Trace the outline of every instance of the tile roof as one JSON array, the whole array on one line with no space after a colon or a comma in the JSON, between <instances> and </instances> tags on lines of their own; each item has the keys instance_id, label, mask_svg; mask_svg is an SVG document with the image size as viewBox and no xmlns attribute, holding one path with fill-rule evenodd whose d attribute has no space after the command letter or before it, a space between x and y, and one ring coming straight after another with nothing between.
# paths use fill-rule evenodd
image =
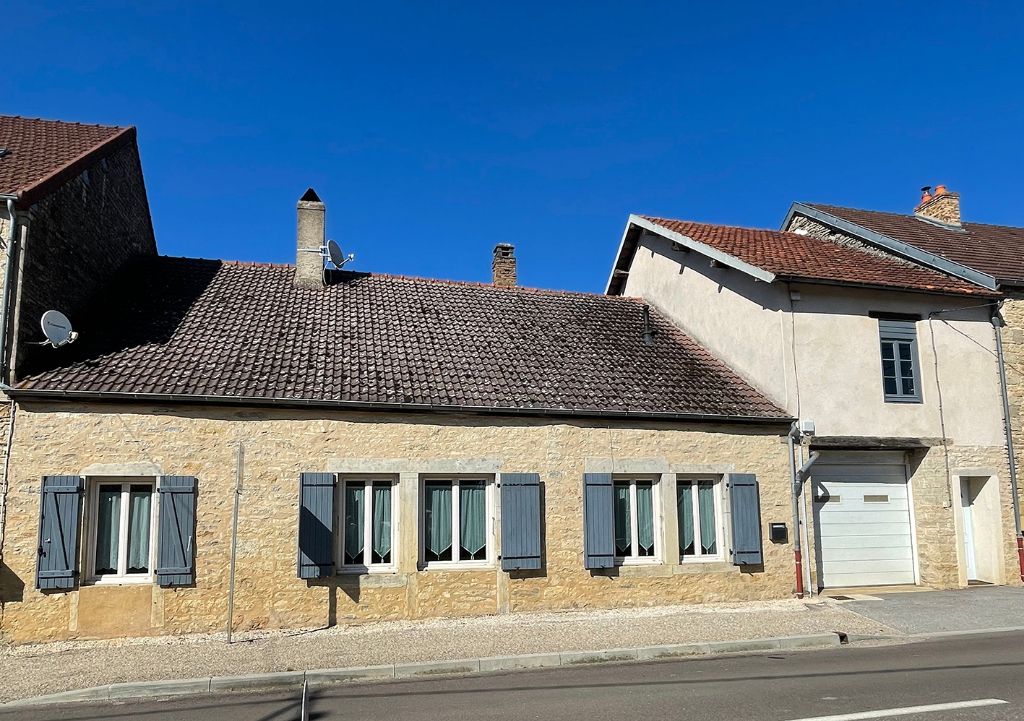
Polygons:
<instances>
[{"instance_id":1,"label":"tile roof","mask_svg":"<svg viewBox=\"0 0 1024 721\"><path fill-rule=\"evenodd\" d=\"M82 124L51 120L0 115L0 148L6 151L0 158L0 194L25 196L27 202L39 197L40 192L51 182L75 171L80 164L113 140L120 137L134 137L134 128Z\"/></svg>"},{"instance_id":2,"label":"tile roof","mask_svg":"<svg viewBox=\"0 0 1024 721\"><path fill-rule=\"evenodd\" d=\"M648 221L668 230L673 231L782 278L930 292L945 294L991 296L991 292L978 286L889 255L871 252L808 235L779 231L716 225L643 216Z\"/></svg>"},{"instance_id":3,"label":"tile roof","mask_svg":"<svg viewBox=\"0 0 1024 721\"><path fill-rule=\"evenodd\" d=\"M19 390L294 400L312 404L353 403L483 409L682 416L696 415L782 419L787 415L654 310L650 313L657 336L650 347L642 340L642 302L638 299L334 271L328 287L295 288L292 267L164 257L137 260L84 317L72 319L81 335L75 344L59 349L40 349L37 356L60 366L37 371L18 384Z\"/></svg>"},{"instance_id":4,"label":"tile roof","mask_svg":"<svg viewBox=\"0 0 1024 721\"><path fill-rule=\"evenodd\" d=\"M806 204L807 205L893 239L916 247L993 277L1001 282L1013 285L1024 284L1024 228L964 222L961 229L946 228L912 215L847 208L823 204Z\"/></svg>"}]
</instances>

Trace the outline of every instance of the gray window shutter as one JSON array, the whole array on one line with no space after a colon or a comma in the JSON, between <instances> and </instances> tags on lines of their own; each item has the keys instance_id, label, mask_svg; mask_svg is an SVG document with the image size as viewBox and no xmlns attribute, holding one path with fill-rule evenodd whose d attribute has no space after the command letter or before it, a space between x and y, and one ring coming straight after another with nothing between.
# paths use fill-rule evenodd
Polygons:
<instances>
[{"instance_id":1,"label":"gray window shutter","mask_svg":"<svg viewBox=\"0 0 1024 721\"><path fill-rule=\"evenodd\" d=\"M584 475L585 554L584 565L588 569L614 567L614 520L612 475L608 473L590 473Z\"/></svg>"},{"instance_id":2,"label":"gray window shutter","mask_svg":"<svg viewBox=\"0 0 1024 721\"><path fill-rule=\"evenodd\" d=\"M42 479L38 556L37 560L36 587L41 590L71 589L75 586L78 575L77 561L80 506L81 502L82 480L79 476L46 476Z\"/></svg>"},{"instance_id":3,"label":"gray window shutter","mask_svg":"<svg viewBox=\"0 0 1024 721\"><path fill-rule=\"evenodd\" d=\"M330 473L301 473L300 478L300 492L298 542L298 577L306 579L334 575L334 517L335 475Z\"/></svg>"},{"instance_id":4,"label":"gray window shutter","mask_svg":"<svg viewBox=\"0 0 1024 721\"><path fill-rule=\"evenodd\" d=\"M730 494L732 541L731 555L733 564L738 566L763 565L761 519L758 483L754 474L730 474L727 481Z\"/></svg>"},{"instance_id":5,"label":"gray window shutter","mask_svg":"<svg viewBox=\"0 0 1024 721\"><path fill-rule=\"evenodd\" d=\"M542 568L542 556L541 519L542 515L539 474L533 473L500 473L501 501L501 553L503 570L533 570Z\"/></svg>"},{"instance_id":6,"label":"gray window shutter","mask_svg":"<svg viewBox=\"0 0 1024 721\"><path fill-rule=\"evenodd\" d=\"M197 479L189 476L162 476L159 481L159 513L156 575L158 585L165 587L193 585L195 578L195 536Z\"/></svg>"}]
</instances>

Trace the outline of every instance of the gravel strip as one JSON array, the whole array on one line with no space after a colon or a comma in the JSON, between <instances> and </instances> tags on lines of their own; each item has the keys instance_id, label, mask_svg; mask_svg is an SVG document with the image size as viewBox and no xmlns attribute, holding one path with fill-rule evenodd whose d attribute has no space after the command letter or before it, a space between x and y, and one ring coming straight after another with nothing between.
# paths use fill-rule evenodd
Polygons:
<instances>
[{"instance_id":1,"label":"gravel strip","mask_svg":"<svg viewBox=\"0 0 1024 721\"><path fill-rule=\"evenodd\" d=\"M278 631L235 633L232 645L224 643L224 634L31 644L0 648L0 700L5 701L111 683L218 676L563 651L578 651L682 643L735 640L835 631L852 633L899 635L893 629L828 602L782 601L739 604L711 604L597 611L523 614L457 619L382 622L304 631Z\"/></svg>"}]
</instances>

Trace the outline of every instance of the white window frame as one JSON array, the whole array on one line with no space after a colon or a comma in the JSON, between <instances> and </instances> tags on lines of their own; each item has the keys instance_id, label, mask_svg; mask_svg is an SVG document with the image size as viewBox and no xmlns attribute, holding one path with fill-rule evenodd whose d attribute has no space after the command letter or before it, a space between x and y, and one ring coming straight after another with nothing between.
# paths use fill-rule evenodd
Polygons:
<instances>
[{"instance_id":1,"label":"white window frame","mask_svg":"<svg viewBox=\"0 0 1024 721\"><path fill-rule=\"evenodd\" d=\"M725 531L723 507L724 503L723 490L723 478L719 476L684 476L677 478L676 497L675 501L678 505L678 495L683 484L690 484L689 493L694 522L694 540L695 552L687 556L683 555L682 548L678 548L680 564L723 561L726 557L727 537ZM713 554L704 554L701 546L698 489L698 484L712 482L715 507L715 528L717 532L717 552ZM682 520L677 517L677 524Z\"/></svg>"},{"instance_id":2,"label":"white window frame","mask_svg":"<svg viewBox=\"0 0 1024 721\"><path fill-rule=\"evenodd\" d=\"M338 560L338 574L369 573L393 573L397 571L398 545L399 505L398 501L399 487L398 479L393 476L362 475L339 475L337 484L338 532L337 548ZM391 487L391 560L387 563L372 563L372 494L372 488L375 483L389 483ZM364 539L363 550L364 564L345 564L345 538L346 500L345 485L360 483L364 486Z\"/></svg>"},{"instance_id":3,"label":"white window frame","mask_svg":"<svg viewBox=\"0 0 1024 721\"><path fill-rule=\"evenodd\" d=\"M482 569L493 568L496 556L494 527L495 507L494 495L495 479L493 475L432 475L420 475L417 516L419 532L419 570L462 569ZM452 559L448 561L427 561L425 543L425 491L427 482L449 481L452 485ZM459 556L461 548L460 525L461 527L459 486L466 481L473 482L483 481L485 490L486 540L486 559L470 560L461 560Z\"/></svg>"},{"instance_id":4,"label":"white window frame","mask_svg":"<svg viewBox=\"0 0 1024 721\"><path fill-rule=\"evenodd\" d=\"M89 530L86 554L87 583L94 585L113 585L146 584L155 582L156 574L159 510L158 479L153 477L95 477L87 479L87 506L89 510L86 522ZM113 574L98 574L95 565L95 556L98 526L98 502L100 486L121 485L121 492L118 549L118 572ZM149 572L145 574L127 574L128 540L128 522L130 487L133 485L146 485L152 488L150 513Z\"/></svg>"},{"instance_id":5,"label":"white window frame","mask_svg":"<svg viewBox=\"0 0 1024 721\"><path fill-rule=\"evenodd\" d=\"M664 536L663 531L661 499L661 479L659 475L623 475L615 474L613 478L613 495L615 485L619 483L628 482L630 489L630 510L631 556L614 556L615 565L653 565L663 563ZM652 482L652 507L653 521L654 555L648 556L638 556L638 528L637 495L636 486L637 482ZM614 513L614 494L613 496L613 515ZM614 517L613 519L613 536L614 534Z\"/></svg>"}]
</instances>

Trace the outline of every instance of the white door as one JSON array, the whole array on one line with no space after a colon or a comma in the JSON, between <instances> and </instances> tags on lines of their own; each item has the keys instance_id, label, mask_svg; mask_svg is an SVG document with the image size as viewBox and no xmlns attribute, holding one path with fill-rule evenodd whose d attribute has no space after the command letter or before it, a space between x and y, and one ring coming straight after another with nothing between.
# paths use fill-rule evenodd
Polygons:
<instances>
[{"instance_id":1,"label":"white door","mask_svg":"<svg viewBox=\"0 0 1024 721\"><path fill-rule=\"evenodd\" d=\"M963 478L961 482L961 505L963 525L963 537L967 580L974 580L978 578L974 536L973 500L970 478Z\"/></svg>"},{"instance_id":2,"label":"white door","mask_svg":"<svg viewBox=\"0 0 1024 721\"><path fill-rule=\"evenodd\" d=\"M913 545L909 495L903 453L822 453L821 459L812 467L814 522L817 541L817 566L820 586L829 587L910 584L915 582Z\"/></svg>"}]
</instances>

